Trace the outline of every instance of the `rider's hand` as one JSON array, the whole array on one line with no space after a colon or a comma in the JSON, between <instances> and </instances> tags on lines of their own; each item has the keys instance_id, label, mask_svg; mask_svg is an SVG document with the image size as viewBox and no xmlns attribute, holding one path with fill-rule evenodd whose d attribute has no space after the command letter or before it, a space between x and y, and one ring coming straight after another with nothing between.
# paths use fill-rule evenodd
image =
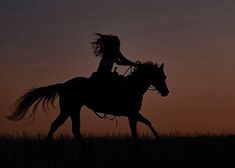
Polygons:
<instances>
[{"instance_id":1,"label":"rider's hand","mask_svg":"<svg viewBox=\"0 0 235 168\"><path fill-rule=\"evenodd\" d=\"M135 66L138 66L142 63L140 61L136 61L135 64Z\"/></svg>"}]
</instances>

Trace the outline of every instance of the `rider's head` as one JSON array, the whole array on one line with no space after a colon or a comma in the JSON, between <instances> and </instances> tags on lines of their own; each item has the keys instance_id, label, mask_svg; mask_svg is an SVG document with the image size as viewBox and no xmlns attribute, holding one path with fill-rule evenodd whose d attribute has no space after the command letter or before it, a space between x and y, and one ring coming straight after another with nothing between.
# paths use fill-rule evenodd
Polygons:
<instances>
[{"instance_id":1,"label":"rider's head","mask_svg":"<svg viewBox=\"0 0 235 168\"><path fill-rule=\"evenodd\" d=\"M97 56L103 56L105 54L111 54L117 52L115 51L119 51L120 47L120 41L118 37L113 35L104 35L99 33L95 33L96 37L97 35L96 41L92 42L91 43L92 46L94 50L94 54Z\"/></svg>"}]
</instances>

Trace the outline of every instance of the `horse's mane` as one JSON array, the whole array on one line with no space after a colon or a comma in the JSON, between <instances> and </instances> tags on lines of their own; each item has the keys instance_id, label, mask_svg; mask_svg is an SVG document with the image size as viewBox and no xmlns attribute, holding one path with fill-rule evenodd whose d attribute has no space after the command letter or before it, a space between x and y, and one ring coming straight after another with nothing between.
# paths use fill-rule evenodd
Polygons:
<instances>
[{"instance_id":1,"label":"horse's mane","mask_svg":"<svg viewBox=\"0 0 235 168\"><path fill-rule=\"evenodd\" d=\"M154 69L155 69L159 66L158 65L157 63L154 63L150 61L143 63L137 66L134 70L130 75L133 76L137 76L135 75L142 76L151 75L153 73Z\"/></svg>"}]
</instances>

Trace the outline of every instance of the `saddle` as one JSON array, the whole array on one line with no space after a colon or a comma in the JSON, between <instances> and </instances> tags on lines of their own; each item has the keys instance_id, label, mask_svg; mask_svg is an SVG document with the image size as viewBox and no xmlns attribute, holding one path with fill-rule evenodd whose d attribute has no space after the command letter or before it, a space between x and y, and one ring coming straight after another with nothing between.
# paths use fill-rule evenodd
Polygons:
<instances>
[{"instance_id":1,"label":"saddle","mask_svg":"<svg viewBox=\"0 0 235 168\"><path fill-rule=\"evenodd\" d=\"M104 73L94 72L89 79L94 87L99 90L99 92L107 94L116 95L116 96L122 94L124 90L125 82L125 76L121 75L120 75L116 72Z\"/></svg>"},{"instance_id":2,"label":"saddle","mask_svg":"<svg viewBox=\"0 0 235 168\"><path fill-rule=\"evenodd\" d=\"M127 87L127 82L126 77L122 75L118 75L118 73L116 72L112 72L109 74L101 74L97 72L94 72L89 79L90 81L90 90L92 93L92 95L96 105L94 108L96 112L102 112L114 115L120 115L121 109L126 100L126 95L127 95L129 91Z\"/></svg>"}]
</instances>

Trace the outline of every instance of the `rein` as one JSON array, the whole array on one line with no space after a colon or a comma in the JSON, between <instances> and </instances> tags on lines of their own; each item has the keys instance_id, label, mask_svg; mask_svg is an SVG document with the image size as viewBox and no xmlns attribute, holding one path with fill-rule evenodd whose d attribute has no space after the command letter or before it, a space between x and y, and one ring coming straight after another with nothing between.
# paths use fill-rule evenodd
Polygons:
<instances>
[{"instance_id":1,"label":"rein","mask_svg":"<svg viewBox=\"0 0 235 168\"><path fill-rule=\"evenodd\" d=\"M102 117L99 113L98 115L98 112L95 112L94 110L94 112L99 118L104 119L110 119L108 120L113 121L115 118L116 122L116 127L118 124L117 116L118 117L122 117L120 116L107 115L109 114L105 113Z\"/></svg>"},{"instance_id":2,"label":"rein","mask_svg":"<svg viewBox=\"0 0 235 168\"><path fill-rule=\"evenodd\" d=\"M132 74L136 68L137 67L131 66L129 66L126 71L125 71L123 75L124 75L125 77L129 70ZM157 91L157 89L155 87L151 86L148 88L148 90L153 91ZM139 61L137 61L136 64L139 65L142 63ZM115 70L115 72L117 68L116 66ZM159 94L159 93L160 92L156 93Z\"/></svg>"},{"instance_id":3,"label":"rein","mask_svg":"<svg viewBox=\"0 0 235 168\"><path fill-rule=\"evenodd\" d=\"M148 89L148 90L153 91L158 91L157 95L158 93L159 95L159 91L153 86L150 86Z\"/></svg>"}]
</instances>

